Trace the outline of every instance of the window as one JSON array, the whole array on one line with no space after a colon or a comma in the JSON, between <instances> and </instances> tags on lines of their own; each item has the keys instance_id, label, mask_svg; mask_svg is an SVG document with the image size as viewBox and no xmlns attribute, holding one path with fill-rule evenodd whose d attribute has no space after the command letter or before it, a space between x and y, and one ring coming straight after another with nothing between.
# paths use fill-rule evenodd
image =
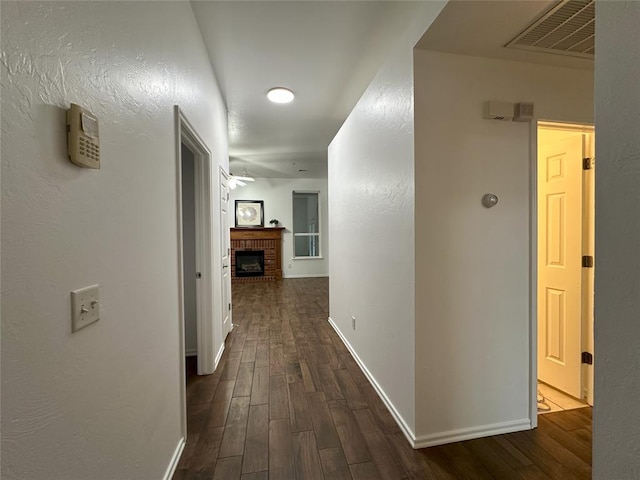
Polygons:
<instances>
[{"instance_id":1,"label":"window","mask_svg":"<svg viewBox=\"0 0 640 480\"><path fill-rule=\"evenodd\" d=\"M320 238L319 215L319 192L299 192L293 191L293 227L294 249L294 257L320 257Z\"/></svg>"}]
</instances>

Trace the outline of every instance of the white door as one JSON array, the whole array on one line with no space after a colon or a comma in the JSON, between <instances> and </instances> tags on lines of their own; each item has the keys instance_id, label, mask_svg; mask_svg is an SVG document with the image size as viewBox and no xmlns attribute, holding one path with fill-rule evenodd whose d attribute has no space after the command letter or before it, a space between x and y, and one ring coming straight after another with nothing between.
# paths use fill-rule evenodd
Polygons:
<instances>
[{"instance_id":1,"label":"white door","mask_svg":"<svg viewBox=\"0 0 640 480\"><path fill-rule=\"evenodd\" d=\"M552 142L539 142L538 167L538 378L543 381L577 398L582 398L581 382L582 320L581 314L582 300L582 230L583 208L582 186L583 134L575 134L563 140Z\"/></svg>"},{"instance_id":2,"label":"white door","mask_svg":"<svg viewBox=\"0 0 640 480\"><path fill-rule=\"evenodd\" d=\"M231 304L230 243L229 216L228 214L229 196L228 177L226 173L221 170L220 181L220 194L221 198L220 207L221 243L221 254L222 276L221 280L222 292L222 317L223 321L222 330L223 338L226 338L232 327L231 310Z\"/></svg>"}]
</instances>

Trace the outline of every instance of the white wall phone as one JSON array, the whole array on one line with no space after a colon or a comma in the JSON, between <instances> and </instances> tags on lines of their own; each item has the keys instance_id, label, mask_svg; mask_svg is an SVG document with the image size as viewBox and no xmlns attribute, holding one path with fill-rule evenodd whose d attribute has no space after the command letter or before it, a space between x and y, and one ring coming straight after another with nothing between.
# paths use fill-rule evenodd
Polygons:
<instances>
[{"instance_id":1,"label":"white wall phone","mask_svg":"<svg viewBox=\"0 0 640 480\"><path fill-rule=\"evenodd\" d=\"M71 161L78 166L96 169L100 169L100 157L98 119L88 111L76 104L71 103L71 108L67 110L68 155Z\"/></svg>"}]
</instances>

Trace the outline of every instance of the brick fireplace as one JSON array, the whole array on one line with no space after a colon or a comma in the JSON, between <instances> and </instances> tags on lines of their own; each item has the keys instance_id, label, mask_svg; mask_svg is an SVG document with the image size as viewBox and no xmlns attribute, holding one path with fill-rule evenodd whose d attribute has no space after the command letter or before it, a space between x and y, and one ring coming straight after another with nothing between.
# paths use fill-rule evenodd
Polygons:
<instances>
[{"instance_id":1,"label":"brick fireplace","mask_svg":"<svg viewBox=\"0 0 640 480\"><path fill-rule=\"evenodd\" d=\"M231 250L231 276L232 282L245 282L276 281L282 279L282 232L285 228L277 227L230 228ZM254 266L256 262L252 259L250 265L251 275L246 275L247 267L242 269L242 263L246 258L263 257L263 270L260 274ZM240 252L240 276L236 270L238 263L237 252Z\"/></svg>"}]
</instances>

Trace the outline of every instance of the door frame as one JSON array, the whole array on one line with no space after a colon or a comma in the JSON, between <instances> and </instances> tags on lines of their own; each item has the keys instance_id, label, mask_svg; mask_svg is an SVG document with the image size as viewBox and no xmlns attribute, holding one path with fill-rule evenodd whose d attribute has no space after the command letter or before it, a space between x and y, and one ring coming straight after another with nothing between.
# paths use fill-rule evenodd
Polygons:
<instances>
[{"instance_id":1,"label":"door frame","mask_svg":"<svg viewBox=\"0 0 640 480\"><path fill-rule=\"evenodd\" d=\"M220 222L221 241L220 242L220 251L221 255L225 246L222 236L230 237L230 218L231 213L229 209L230 187L229 189L228 183L230 176L221 165L218 172L220 173L219 180L221 190L223 178L227 183L227 197L226 201L227 205L227 224L229 228L225 231L222 227L222 222ZM228 307L225 302L221 297L221 305L222 309L221 324L222 336L225 340L227 336L234 328L233 319L233 309ZM228 303L232 305L231 263L231 248L230 239L229 237L228 265L227 282L228 296L229 294ZM224 326L225 312L229 318L229 327L228 331L225 331ZM225 286L221 285L222 296L223 298ZM221 262L221 274L224 270L224 266ZM221 210L217 213L221 214Z\"/></svg>"},{"instance_id":2,"label":"door frame","mask_svg":"<svg viewBox=\"0 0 640 480\"><path fill-rule=\"evenodd\" d=\"M555 120L536 118L530 122L530 176L531 180L529 196L530 202L530 249L529 256L530 286L529 299L530 309L529 328L530 346L529 357L530 391L529 402L531 427L536 428L538 424L537 393L538 371L537 365L538 343L538 274L537 270L538 260L538 173L538 129L545 126L563 128L569 130L578 130L595 135L595 127L592 121L581 121ZM584 382L585 375L581 373ZM589 388L593 388L592 381ZM584 318L582 318L583 325L584 327ZM584 342L584 331L583 336L582 342Z\"/></svg>"},{"instance_id":3,"label":"door frame","mask_svg":"<svg viewBox=\"0 0 640 480\"><path fill-rule=\"evenodd\" d=\"M177 191L177 219L179 287L179 352L181 405L182 415L182 429L185 439L187 434L186 421L186 392L185 329L184 306L183 255L182 182L182 169L181 146L185 145L194 153L194 169L195 183L194 187L195 205L196 269L202 274L196 283L198 376L214 372L213 317L212 233L211 210L212 206L211 171L211 152L178 106L174 105Z\"/></svg>"}]
</instances>

